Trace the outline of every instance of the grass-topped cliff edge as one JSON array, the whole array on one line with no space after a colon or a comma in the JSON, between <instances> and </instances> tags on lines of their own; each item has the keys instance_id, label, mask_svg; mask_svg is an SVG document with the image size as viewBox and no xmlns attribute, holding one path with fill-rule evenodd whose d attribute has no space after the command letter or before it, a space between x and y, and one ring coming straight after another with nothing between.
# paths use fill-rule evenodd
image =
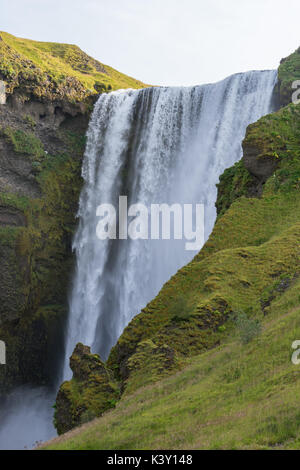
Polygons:
<instances>
[{"instance_id":1,"label":"grass-topped cliff edge","mask_svg":"<svg viewBox=\"0 0 300 470\"><path fill-rule=\"evenodd\" d=\"M141 82L121 73L109 66L105 65L89 56L76 45L48 42L41 42L27 39L19 38L5 32L0 32L0 79L5 81L8 95L18 91L29 93L40 99L57 100L63 99L72 102L83 102L89 97L102 92L115 90L123 88L141 88L146 86Z\"/></svg>"}]
</instances>

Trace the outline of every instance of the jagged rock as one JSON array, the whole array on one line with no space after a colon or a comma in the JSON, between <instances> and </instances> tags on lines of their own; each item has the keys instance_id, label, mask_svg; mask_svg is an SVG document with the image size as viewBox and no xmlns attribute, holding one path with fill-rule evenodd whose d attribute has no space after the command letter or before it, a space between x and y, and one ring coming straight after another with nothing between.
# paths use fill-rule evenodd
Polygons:
<instances>
[{"instance_id":1,"label":"jagged rock","mask_svg":"<svg viewBox=\"0 0 300 470\"><path fill-rule=\"evenodd\" d=\"M243 143L243 150L244 154L243 159L245 168L253 175L263 184L274 172L276 168L278 163L275 158L270 158L270 156L264 154L264 149L260 146L260 142L250 142L245 139Z\"/></svg>"},{"instance_id":2,"label":"jagged rock","mask_svg":"<svg viewBox=\"0 0 300 470\"><path fill-rule=\"evenodd\" d=\"M100 415L105 411L115 406L115 403L119 396L119 391L117 383L113 380L112 373L106 367L98 355L91 353L89 347L78 342L70 359L70 364L73 374L72 380L64 382L61 386L57 395L55 417L55 425L59 434L66 432L75 427Z\"/></svg>"}]
</instances>

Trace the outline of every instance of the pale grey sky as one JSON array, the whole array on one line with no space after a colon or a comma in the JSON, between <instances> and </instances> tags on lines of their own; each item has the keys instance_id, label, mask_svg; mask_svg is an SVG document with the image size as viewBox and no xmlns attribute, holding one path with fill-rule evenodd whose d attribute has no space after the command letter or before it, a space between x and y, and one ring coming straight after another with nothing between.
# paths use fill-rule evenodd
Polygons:
<instances>
[{"instance_id":1,"label":"pale grey sky","mask_svg":"<svg viewBox=\"0 0 300 470\"><path fill-rule=\"evenodd\" d=\"M266 69L277 68L281 58L294 51L300 44L299 24L300 12L300 0L0 0L0 29L18 36L39 40L73 43L100 61L147 83L157 85L192 85L217 81L233 73L256 69Z\"/></svg>"}]
</instances>

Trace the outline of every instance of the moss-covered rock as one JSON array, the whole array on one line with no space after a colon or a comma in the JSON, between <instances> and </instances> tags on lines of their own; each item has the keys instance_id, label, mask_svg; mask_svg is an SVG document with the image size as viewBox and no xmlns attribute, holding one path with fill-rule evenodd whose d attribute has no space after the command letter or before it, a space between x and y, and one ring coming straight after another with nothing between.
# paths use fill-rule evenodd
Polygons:
<instances>
[{"instance_id":1,"label":"moss-covered rock","mask_svg":"<svg viewBox=\"0 0 300 470\"><path fill-rule=\"evenodd\" d=\"M73 372L73 379L63 383L58 391L55 407L55 413L54 422L59 434L63 433L75 427L100 415L105 411L115 406L116 401L119 397L119 389L117 383L112 379L112 374L106 367L98 355L91 354L90 348L78 342L70 359L70 366Z\"/></svg>"},{"instance_id":2,"label":"moss-covered rock","mask_svg":"<svg viewBox=\"0 0 300 470\"><path fill-rule=\"evenodd\" d=\"M234 201L241 196L251 196L256 197L261 194L262 188L262 182L248 171L243 160L241 160L231 167L225 170L221 176L218 186L218 197L216 203L217 213L218 217L224 214Z\"/></svg>"},{"instance_id":3,"label":"moss-covered rock","mask_svg":"<svg viewBox=\"0 0 300 470\"><path fill-rule=\"evenodd\" d=\"M73 263L73 257L71 249L71 239L76 223L75 219L81 183L80 171L83 148L76 154L73 146L73 154L51 155L44 153L39 170L33 178L40 192L40 197L33 198L18 196L18 185L15 192L1 192L0 197L1 202L0 219L0 270L2 282L0 288L0 338L7 343L7 365L1 369L0 382L0 391L4 391L14 385L22 383L46 383L53 374L58 353L62 349L64 324L67 311L67 294ZM32 164L35 158L32 154Z\"/></svg>"}]
</instances>

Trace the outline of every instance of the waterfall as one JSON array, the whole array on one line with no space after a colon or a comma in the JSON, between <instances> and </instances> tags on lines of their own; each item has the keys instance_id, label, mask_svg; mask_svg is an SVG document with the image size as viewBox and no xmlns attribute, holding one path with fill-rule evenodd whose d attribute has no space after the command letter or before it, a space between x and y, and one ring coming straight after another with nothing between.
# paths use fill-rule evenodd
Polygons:
<instances>
[{"instance_id":1,"label":"waterfall","mask_svg":"<svg viewBox=\"0 0 300 470\"><path fill-rule=\"evenodd\" d=\"M273 110L272 97L277 75L275 71L238 73L217 84L183 88L150 88L137 91L131 90L102 94L95 106L88 129L87 142L82 171L85 183L81 193L78 213L79 225L74 241L77 264L70 297L70 308L63 373L65 379L70 378L69 357L78 341L88 344L105 359L126 325L158 292L162 286L178 268L190 261L195 253L186 251L182 240L120 240L100 241L96 236L96 207L102 203L117 204L119 195L127 195L129 204L139 202L148 206L152 203L205 203L205 237L209 236L215 220L216 183L225 169L241 158L242 153L241 144L247 125ZM14 391L7 399L0 410L0 449L19 449L25 446L32 447L35 441L50 439L55 433L51 421L55 392L40 388L22 388Z\"/></svg>"},{"instance_id":2,"label":"waterfall","mask_svg":"<svg viewBox=\"0 0 300 470\"><path fill-rule=\"evenodd\" d=\"M174 203L187 204L203 203L205 207L205 238L209 236L215 221L216 184L222 172L241 158L242 152L241 145L247 126L272 110L272 98L277 76L275 71L255 71L232 76L219 83L204 86L167 88L159 87L136 90L124 90L101 95L96 103L89 126L82 171L84 183L79 202L79 224L73 245L77 261L71 293L64 370L64 377L69 378L68 360L78 340L91 346L105 360L126 325L159 291L163 284L182 266L191 260L196 252L185 251L183 240L99 240L96 235L97 218L96 213L97 205L109 203L117 207L119 195L127 195L129 204L142 203L148 207L153 203Z\"/></svg>"}]
</instances>

